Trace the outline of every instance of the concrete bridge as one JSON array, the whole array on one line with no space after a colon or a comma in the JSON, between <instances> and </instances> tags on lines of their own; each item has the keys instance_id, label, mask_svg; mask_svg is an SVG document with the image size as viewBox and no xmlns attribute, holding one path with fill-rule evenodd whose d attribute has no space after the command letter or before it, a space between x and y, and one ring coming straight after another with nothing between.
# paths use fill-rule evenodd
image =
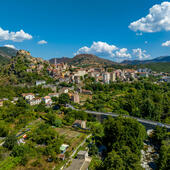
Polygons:
<instances>
[{"instance_id":1,"label":"concrete bridge","mask_svg":"<svg viewBox=\"0 0 170 170\"><path fill-rule=\"evenodd\" d=\"M169 132L170 130L170 125L166 124L163 124L159 122L148 120L140 118L134 117L127 115L122 115L123 117L127 117L135 119L139 122L144 125L147 130L149 129L153 129L157 126L164 127L166 127ZM89 114L91 114L95 116L97 120L101 122L105 119L107 119L108 116L115 117L117 117L121 115L119 114L108 112L109 113L100 112L85 110L87 111L83 111ZM70 108L74 110L80 111L79 109L75 109L72 105L67 104L66 107Z\"/></svg>"}]
</instances>

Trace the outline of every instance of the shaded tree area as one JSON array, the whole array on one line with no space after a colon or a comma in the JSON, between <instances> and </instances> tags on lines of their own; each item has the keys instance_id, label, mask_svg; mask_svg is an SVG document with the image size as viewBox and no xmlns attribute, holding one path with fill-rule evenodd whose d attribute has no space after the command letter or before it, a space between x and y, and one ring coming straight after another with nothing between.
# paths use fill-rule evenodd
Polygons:
<instances>
[{"instance_id":1,"label":"shaded tree area","mask_svg":"<svg viewBox=\"0 0 170 170\"><path fill-rule=\"evenodd\" d=\"M62 93L59 97L58 102L59 104L63 104L64 105L68 103L70 103L70 98L68 94L66 93Z\"/></svg>"},{"instance_id":2,"label":"shaded tree area","mask_svg":"<svg viewBox=\"0 0 170 170\"><path fill-rule=\"evenodd\" d=\"M117 169L115 170L130 169L142 169L140 165L141 149L143 149L143 142L146 137L146 131L144 127L139 123L135 120L130 118L117 117L116 119L110 118L104 122L103 126L104 134L105 135L101 134L102 144L103 145L107 148L106 152L103 156L104 161L97 161L97 164L93 163L90 167L91 170L110 170ZM95 137L94 134L93 137Z\"/></svg>"},{"instance_id":3,"label":"shaded tree area","mask_svg":"<svg viewBox=\"0 0 170 170\"><path fill-rule=\"evenodd\" d=\"M82 111L78 111L70 109L63 109L64 115L63 123L67 125L72 125L72 123L76 120L83 120L92 121L96 121L96 120L93 116L93 115L85 113L87 112Z\"/></svg>"},{"instance_id":4,"label":"shaded tree area","mask_svg":"<svg viewBox=\"0 0 170 170\"><path fill-rule=\"evenodd\" d=\"M31 87L27 86L23 87L7 85L8 86L0 86L0 99L5 98L7 98L11 100L14 98L12 97L21 97L21 94L24 93L32 93L39 94L39 96L43 96L47 95L47 94L52 92L53 91L49 88L42 88L42 86L37 86Z\"/></svg>"},{"instance_id":5,"label":"shaded tree area","mask_svg":"<svg viewBox=\"0 0 170 170\"><path fill-rule=\"evenodd\" d=\"M36 119L36 114L33 107L31 107L26 101L21 98L15 103L17 104L10 103L12 102L5 101L3 107L0 107L0 128L3 128L5 123L6 126L5 131L10 131L8 130L16 131L21 128L25 126L29 121ZM10 128L12 124L13 128Z\"/></svg>"},{"instance_id":6,"label":"shaded tree area","mask_svg":"<svg viewBox=\"0 0 170 170\"><path fill-rule=\"evenodd\" d=\"M159 158L157 162L158 169L163 170L169 170L170 168L170 162L169 164L170 160L170 134L165 127L161 127L157 126L154 131L151 139L153 143L157 146L159 154Z\"/></svg>"},{"instance_id":7,"label":"shaded tree area","mask_svg":"<svg viewBox=\"0 0 170 170\"><path fill-rule=\"evenodd\" d=\"M17 137L13 134L9 134L11 135L7 136L3 145L4 147L10 150L12 150L13 149L16 144L17 146Z\"/></svg>"}]
</instances>

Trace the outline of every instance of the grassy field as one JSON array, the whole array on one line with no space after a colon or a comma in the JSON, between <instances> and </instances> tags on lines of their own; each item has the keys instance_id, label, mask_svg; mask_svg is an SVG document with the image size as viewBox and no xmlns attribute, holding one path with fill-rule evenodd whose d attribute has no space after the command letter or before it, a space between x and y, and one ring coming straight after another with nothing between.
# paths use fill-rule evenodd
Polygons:
<instances>
[{"instance_id":1,"label":"grassy field","mask_svg":"<svg viewBox=\"0 0 170 170\"><path fill-rule=\"evenodd\" d=\"M64 136L65 138L65 140L72 140L72 139L77 137L81 135L81 133L77 131L74 131L70 128L56 128L56 130L59 134L60 136Z\"/></svg>"},{"instance_id":2,"label":"grassy field","mask_svg":"<svg viewBox=\"0 0 170 170\"><path fill-rule=\"evenodd\" d=\"M69 145L68 151L70 155L70 151L74 150L85 138L88 135L84 133L73 129L70 127L66 127L64 128L56 128L56 130L59 134L59 135L64 137L64 141L66 144L70 144Z\"/></svg>"}]
</instances>

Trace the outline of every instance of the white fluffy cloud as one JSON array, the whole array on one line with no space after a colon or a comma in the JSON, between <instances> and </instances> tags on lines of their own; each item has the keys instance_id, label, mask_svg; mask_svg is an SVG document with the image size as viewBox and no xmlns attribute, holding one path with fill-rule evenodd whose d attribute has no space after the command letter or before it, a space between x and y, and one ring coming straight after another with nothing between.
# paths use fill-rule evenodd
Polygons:
<instances>
[{"instance_id":1,"label":"white fluffy cloud","mask_svg":"<svg viewBox=\"0 0 170 170\"><path fill-rule=\"evenodd\" d=\"M158 4L155 5L149 9L149 14L145 17L143 17L140 19L131 23L129 26L130 29L134 31L149 32L156 32L164 30L166 31L170 31L170 2L162 2L160 5Z\"/></svg>"},{"instance_id":2,"label":"white fluffy cloud","mask_svg":"<svg viewBox=\"0 0 170 170\"><path fill-rule=\"evenodd\" d=\"M166 47L170 46L170 40L168 41L167 41L163 43L162 42L162 46L166 46Z\"/></svg>"},{"instance_id":3,"label":"white fluffy cloud","mask_svg":"<svg viewBox=\"0 0 170 170\"><path fill-rule=\"evenodd\" d=\"M3 46L6 47L15 49L17 48L13 45L7 44Z\"/></svg>"},{"instance_id":4,"label":"white fluffy cloud","mask_svg":"<svg viewBox=\"0 0 170 170\"><path fill-rule=\"evenodd\" d=\"M145 59L150 57L149 53L148 55L146 51L147 50L143 50L140 48L130 50L130 53L129 50L126 48L119 48L115 45L110 45L105 42L97 41L99 42L93 42L93 44L89 47L85 46L79 49L74 55L81 54L92 54L96 55L100 57L106 58L110 58L116 61L121 61L127 59Z\"/></svg>"},{"instance_id":5,"label":"white fluffy cloud","mask_svg":"<svg viewBox=\"0 0 170 170\"><path fill-rule=\"evenodd\" d=\"M135 58L142 60L142 59L146 59L152 56L150 56L150 55L146 53L146 50L142 50L141 48L136 48L138 49L132 49L134 57Z\"/></svg>"},{"instance_id":6,"label":"white fluffy cloud","mask_svg":"<svg viewBox=\"0 0 170 170\"><path fill-rule=\"evenodd\" d=\"M123 48L121 49L117 51L116 50L115 56L119 58L131 58L131 54L126 52L129 50L127 48Z\"/></svg>"},{"instance_id":7,"label":"white fluffy cloud","mask_svg":"<svg viewBox=\"0 0 170 170\"><path fill-rule=\"evenodd\" d=\"M9 32L9 30L3 30L1 27L0 29L0 41L10 40L16 42L21 42L25 40L29 40L33 38L32 37L30 34L26 33L21 29L20 31L14 32Z\"/></svg>"},{"instance_id":8,"label":"white fluffy cloud","mask_svg":"<svg viewBox=\"0 0 170 170\"><path fill-rule=\"evenodd\" d=\"M118 49L115 45L110 45L105 42L97 41L99 42L92 42L94 43L90 46L92 47L83 46L85 47L80 48L75 54L75 55L78 54L86 53L102 56L108 57L112 57L114 56L114 52L117 48Z\"/></svg>"},{"instance_id":9,"label":"white fluffy cloud","mask_svg":"<svg viewBox=\"0 0 170 170\"><path fill-rule=\"evenodd\" d=\"M39 43L37 44L41 44L39 45L43 44L47 44L47 41L43 40L37 42Z\"/></svg>"}]
</instances>

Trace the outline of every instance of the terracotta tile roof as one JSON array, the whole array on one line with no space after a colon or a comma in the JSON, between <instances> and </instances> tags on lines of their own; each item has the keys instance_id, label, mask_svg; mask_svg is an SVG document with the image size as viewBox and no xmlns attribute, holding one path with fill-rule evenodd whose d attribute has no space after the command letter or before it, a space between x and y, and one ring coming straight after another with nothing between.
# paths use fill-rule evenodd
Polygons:
<instances>
[{"instance_id":1,"label":"terracotta tile roof","mask_svg":"<svg viewBox=\"0 0 170 170\"><path fill-rule=\"evenodd\" d=\"M34 94L32 93L23 93L22 96L24 97L29 95L33 95L34 97Z\"/></svg>"}]
</instances>

